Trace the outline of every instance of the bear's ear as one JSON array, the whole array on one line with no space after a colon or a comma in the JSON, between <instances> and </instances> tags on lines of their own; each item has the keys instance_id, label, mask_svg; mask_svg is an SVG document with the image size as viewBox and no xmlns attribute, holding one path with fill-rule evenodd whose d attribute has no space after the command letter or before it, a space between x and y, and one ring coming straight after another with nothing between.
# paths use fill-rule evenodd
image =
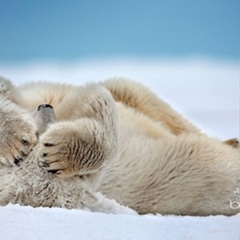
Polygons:
<instances>
[{"instance_id":1,"label":"bear's ear","mask_svg":"<svg viewBox=\"0 0 240 240\"><path fill-rule=\"evenodd\" d=\"M239 143L239 139L235 138L231 138L233 139L229 139L225 141L224 142L224 143L231 146L235 148L239 148L240 144Z\"/></svg>"},{"instance_id":2,"label":"bear's ear","mask_svg":"<svg viewBox=\"0 0 240 240\"><path fill-rule=\"evenodd\" d=\"M40 135L47 130L48 125L55 122L56 120L55 112L54 111L53 107L49 104L40 104L37 109L34 113L33 115L37 126L38 137Z\"/></svg>"}]
</instances>

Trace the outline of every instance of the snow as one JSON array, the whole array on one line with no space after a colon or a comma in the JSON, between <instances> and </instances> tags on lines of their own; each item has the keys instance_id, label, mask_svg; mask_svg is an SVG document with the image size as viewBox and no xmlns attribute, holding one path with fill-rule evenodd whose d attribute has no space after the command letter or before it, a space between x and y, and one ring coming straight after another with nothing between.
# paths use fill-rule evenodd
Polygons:
<instances>
[{"instance_id":1,"label":"snow","mask_svg":"<svg viewBox=\"0 0 240 240\"><path fill-rule=\"evenodd\" d=\"M70 210L53 208L53 209L42 208L22 207L15 205L10 205L0 208L0 225L1 239L11 239L16 240L21 239L28 240L39 239L50 240L54 239L63 240L67 239L116 240L121 240L125 239L132 240L177 239L189 239L200 240L215 239L222 240L239 239L240 233L240 214L230 217L221 216L211 217L198 217L160 216L146 215L142 216L122 215L118 215L99 213L93 213L81 210Z\"/></svg>"},{"instance_id":2,"label":"snow","mask_svg":"<svg viewBox=\"0 0 240 240\"><path fill-rule=\"evenodd\" d=\"M224 139L239 137L239 62L216 61L205 59L187 59L181 60L137 59L104 60L69 63L39 63L11 64L0 65L0 74L12 80L17 84L35 80L48 80L68 83L81 84L91 81L97 81L112 77L123 76L144 83L198 126L211 135ZM149 239L153 240L158 239L181 239L208 240L212 239L225 240L240 240L240 214L230 217L223 216L191 217L148 215L141 216L128 214L116 214L94 213L82 210L76 210L23 207L18 205L9 205L0 209L0 227L1 239L7 240L50 239L88 239L93 240L98 239L129 239L140 240Z\"/></svg>"}]
</instances>

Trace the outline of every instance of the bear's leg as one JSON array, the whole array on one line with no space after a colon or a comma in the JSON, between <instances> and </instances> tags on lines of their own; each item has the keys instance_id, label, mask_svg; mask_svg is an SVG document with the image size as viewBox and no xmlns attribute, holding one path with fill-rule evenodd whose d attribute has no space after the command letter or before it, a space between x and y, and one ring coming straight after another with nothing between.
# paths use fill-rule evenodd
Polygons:
<instances>
[{"instance_id":1,"label":"bear's leg","mask_svg":"<svg viewBox=\"0 0 240 240\"><path fill-rule=\"evenodd\" d=\"M42 104L40 105L39 105L35 112L34 111L33 116L37 126L37 132L39 136L47 130L48 126L56 121L56 118L54 110L52 106L48 104Z\"/></svg>"},{"instance_id":2,"label":"bear's leg","mask_svg":"<svg viewBox=\"0 0 240 240\"><path fill-rule=\"evenodd\" d=\"M118 149L118 123L115 103L110 93L101 86L93 84L79 90L79 97L74 98L74 104L75 108L71 110L75 115L75 120L58 122L51 125L47 131L40 137L38 154L40 163L46 170L61 177L70 177L76 175L86 175L94 173L103 168L117 155Z\"/></svg>"},{"instance_id":3,"label":"bear's leg","mask_svg":"<svg viewBox=\"0 0 240 240\"><path fill-rule=\"evenodd\" d=\"M123 79L113 79L104 82L101 84L105 87L110 91L114 99L140 112L153 120L153 121L160 122L166 126L173 134L178 135L182 133L199 133L200 131L194 126L173 109L166 103L158 97L152 92L149 89L138 83Z\"/></svg>"},{"instance_id":4,"label":"bear's leg","mask_svg":"<svg viewBox=\"0 0 240 240\"><path fill-rule=\"evenodd\" d=\"M37 129L33 119L28 113L19 107L4 96L0 96L0 137L1 135L0 142L0 162L6 166L10 166L19 165L21 161L23 161L28 155L37 142Z\"/></svg>"},{"instance_id":5,"label":"bear's leg","mask_svg":"<svg viewBox=\"0 0 240 240\"><path fill-rule=\"evenodd\" d=\"M37 142L37 128L35 124L33 119L28 112L22 109L15 104L18 100L19 95L16 87L12 84L10 80L0 77L0 137L0 161L3 165L8 166L12 166L19 165L28 155Z\"/></svg>"}]
</instances>

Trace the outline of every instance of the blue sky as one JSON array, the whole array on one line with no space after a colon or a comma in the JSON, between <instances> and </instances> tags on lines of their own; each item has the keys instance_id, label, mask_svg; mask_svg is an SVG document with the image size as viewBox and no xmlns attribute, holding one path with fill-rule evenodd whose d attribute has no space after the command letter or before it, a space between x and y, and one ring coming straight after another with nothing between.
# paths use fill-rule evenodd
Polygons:
<instances>
[{"instance_id":1,"label":"blue sky","mask_svg":"<svg viewBox=\"0 0 240 240\"><path fill-rule=\"evenodd\" d=\"M158 58L168 58L198 56L222 59L239 60L240 36L240 0L234 0L126 0L73 0L69 1L59 0L0 0L0 30L1 34L0 41L0 62L17 62L37 60L51 60L68 61L81 59L98 58L136 57L147 58L151 57Z\"/></svg>"}]
</instances>

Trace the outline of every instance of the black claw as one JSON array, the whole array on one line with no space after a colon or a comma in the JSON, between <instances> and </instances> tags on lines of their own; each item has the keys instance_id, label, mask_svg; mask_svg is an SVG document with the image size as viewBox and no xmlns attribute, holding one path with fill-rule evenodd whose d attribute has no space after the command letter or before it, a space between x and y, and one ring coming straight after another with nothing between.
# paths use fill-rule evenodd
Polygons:
<instances>
[{"instance_id":1,"label":"black claw","mask_svg":"<svg viewBox=\"0 0 240 240\"><path fill-rule=\"evenodd\" d=\"M20 162L24 160L21 158L14 158L14 164L17 164L15 165L20 166Z\"/></svg>"},{"instance_id":2,"label":"black claw","mask_svg":"<svg viewBox=\"0 0 240 240\"><path fill-rule=\"evenodd\" d=\"M43 164L42 162L42 167L47 167L45 168L49 167L49 164L44 162Z\"/></svg>"},{"instance_id":3,"label":"black claw","mask_svg":"<svg viewBox=\"0 0 240 240\"><path fill-rule=\"evenodd\" d=\"M43 108L54 108L49 104L42 104L38 106L37 110L39 111Z\"/></svg>"},{"instance_id":4,"label":"black claw","mask_svg":"<svg viewBox=\"0 0 240 240\"><path fill-rule=\"evenodd\" d=\"M56 174L58 171L59 170L48 170L49 173Z\"/></svg>"},{"instance_id":5,"label":"black claw","mask_svg":"<svg viewBox=\"0 0 240 240\"><path fill-rule=\"evenodd\" d=\"M17 159L15 159L14 162L15 165L20 166L20 161Z\"/></svg>"},{"instance_id":6,"label":"black claw","mask_svg":"<svg viewBox=\"0 0 240 240\"><path fill-rule=\"evenodd\" d=\"M45 148L46 147L50 147L54 145L50 143L49 143L44 143Z\"/></svg>"},{"instance_id":7,"label":"black claw","mask_svg":"<svg viewBox=\"0 0 240 240\"><path fill-rule=\"evenodd\" d=\"M28 155L29 154L23 151L21 151L21 155L24 157L27 157Z\"/></svg>"},{"instance_id":8,"label":"black claw","mask_svg":"<svg viewBox=\"0 0 240 240\"><path fill-rule=\"evenodd\" d=\"M41 162L40 160L39 165L41 167L47 167L45 168L49 167L49 164L48 164L44 162Z\"/></svg>"},{"instance_id":9,"label":"black claw","mask_svg":"<svg viewBox=\"0 0 240 240\"><path fill-rule=\"evenodd\" d=\"M25 139L22 139L22 143L25 145L29 145L29 141Z\"/></svg>"}]
</instances>

